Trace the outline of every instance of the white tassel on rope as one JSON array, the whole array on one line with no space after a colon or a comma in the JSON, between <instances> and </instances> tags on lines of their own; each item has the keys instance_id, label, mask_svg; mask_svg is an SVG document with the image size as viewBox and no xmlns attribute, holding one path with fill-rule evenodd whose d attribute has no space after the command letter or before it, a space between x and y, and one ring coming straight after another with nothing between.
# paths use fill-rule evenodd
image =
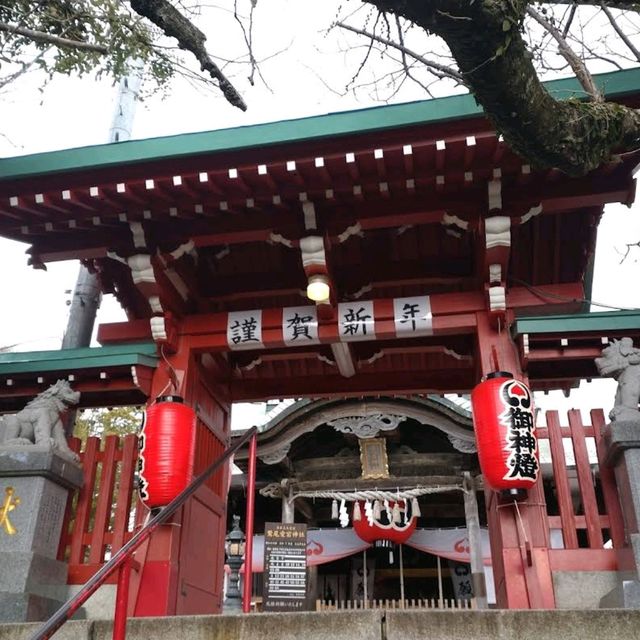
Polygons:
<instances>
[{"instance_id":1,"label":"white tassel on rope","mask_svg":"<svg viewBox=\"0 0 640 640\"><path fill-rule=\"evenodd\" d=\"M360 521L361 519L361 510L360 503L357 501L354 502L353 515L353 521Z\"/></svg>"},{"instance_id":2,"label":"white tassel on rope","mask_svg":"<svg viewBox=\"0 0 640 640\"><path fill-rule=\"evenodd\" d=\"M337 520L339 516L338 511L338 504L336 499L333 499L332 504L331 518L334 520Z\"/></svg>"},{"instance_id":3,"label":"white tassel on rope","mask_svg":"<svg viewBox=\"0 0 640 640\"><path fill-rule=\"evenodd\" d=\"M412 517L416 517L417 518L421 517L421 513L418 500L416 496L412 499L411 508L411 513Z\"/></svg>"},{"instance_id":4,"label":"white tassel on rope","mask_svg":"<svg viewBox=\"0 0 640 640\"><path fill-rule=\"evenodd\" d=\"M369 526L373 526L374 522L373 509L371 502L367 499L364 504L364 510L365 516L368 522Z\"/></svg>"},{"instance_id":5,"label":"white tassel on rope","mask_svg":"<svg viewBox=\"0 0 640 640\"><path fill-rule=\"evenodd\" d=\"M400 524L402 520L401 512L400 510L399 501L395 500L392 510L392 522L395 524Z\"/></svg>"},{"instance_id":6,"label":"white tassel on rope","mask_svg":"<svg viewBox=\"0 0 640 640\"><path fill-rule=\"evenodd\" d=\"M386 498L383 502L387 517L389 523L393 523L393 514L392 509L388 500Z\"/></svg>"},{"instance_id":7,"label":"white tassel on rope","mask_svg":"<svg viewBox=\"0 0 640 640\"><path fill-rule=\"evenodd\" d=\"M346 528L349 523L349 518L346 506L345 500L341 500L339 508L339 521L342 528Z\"/></svg>"},{"instance_id":8,"label":"white tassel on rope","mask_svg":"<svg viewBox=\"0 0 640 640\"><path fill-rule=\"evenodd\" d=\"M375 500L373 504L373 519L379 521L381 517L381 504L379 500Z\"/></svg>"}]
</instances>

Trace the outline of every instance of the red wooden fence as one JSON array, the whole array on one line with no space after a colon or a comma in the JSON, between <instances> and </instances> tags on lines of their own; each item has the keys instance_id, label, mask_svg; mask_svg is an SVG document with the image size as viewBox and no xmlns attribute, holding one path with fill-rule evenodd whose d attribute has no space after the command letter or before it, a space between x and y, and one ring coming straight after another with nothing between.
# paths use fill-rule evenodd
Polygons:
<instances>
[{"instance_id":1,"label":"red wooden fence","mask_svg":"<svg viewBox=\"0 0 640 640\"><path fill-rule=\"evenodd\" d=\"M88 438L83 448L81 441L74 438L70 443L71 448L79 454L83 465L84 483L78 494L69 499L58 556L69 563L68 584L84 584L112 554L122 547L134 534L136 503L134 489L134 475L137 456L138 436L128 435L122 438L108 436L102 440L95 437ZM214 460L221 456L225 448L223 442L199 419L197 424L194 469L196 475L202 471ZM205 485L217 496L223 499L227 489L225 471L221 470L209 478Z\"/></svg>"},{"instance_id":2,"label":"red wooden fence","mask_svg":"<svg viewBox=\"0 0 640 640\"><path fill-rule=\"evenodd\" d=\"M77 495L69 500L58 557L69 562L68 583L73 584L83 584L110 556L133 536L133 515L132 510L134 475L137 453L137 437L131 434L121 438L111 435L101 440L95 437L88 438L82 450L79 439L73 439L70 447L80 454L84 475L84 483Z\"/></svg>"},{"instance_id":3,"label":"red wooden fence","mask_svg":"<svg viewBox=\"0 0 640 640\"><path fill-rule=\"evenodd\" d=\"M624 525L613 470L604 465L605 453L600 431L606 422L602 410L592 410L591 415L591 424L583 424L579 410L570 410L568 414L568 426L561 426L557 411L546 411L547 427L538 427L538 439L549 441L557 507L548 499L549 526L551 530L558 529L562 531L563 549L554 549L550 552L552 570L581 571L614 570L619 568L621 553L625 546ZM568 440L573 451L574 465L569 468L565 453L565 444ZM593 439L597 459L589 460L588 439ZM574 509L575 504L580 512Z\"/></svg>"}]
</instances>

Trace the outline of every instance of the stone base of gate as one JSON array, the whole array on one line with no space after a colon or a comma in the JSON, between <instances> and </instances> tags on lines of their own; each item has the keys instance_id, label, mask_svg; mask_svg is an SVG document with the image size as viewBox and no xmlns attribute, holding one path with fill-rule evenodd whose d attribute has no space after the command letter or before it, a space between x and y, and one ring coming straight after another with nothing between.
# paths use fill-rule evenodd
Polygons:
<instances>
[{"instance_id":1,"label":"stone base of gate","mask_svg":"<svg viewBox=\"0 0 640 640\"><path fill-rule=\"evenodd\" d=\"M601 600L609 593L616 588L620 580L618 571L558 571L553 573L553 582L557 609L596 609L600 607Z\"/></svg>"},{"instance_id":2,"label":"stone base of gate","mask_svg":"<svg viewBox=\"0 0 640 640\"><path fill-rule=\"evenodd\" d=\"M65 585L67 576L67 564L56 560L69 490L81 485L83 475L79 465L47 448L27 445L0 448L0 622L38 621L46 619L62 602L51 595L49 589L57 585Z\"/></svg>"},{"instance_id":3,"label":"stone base of gate","mask_svg":"<svg viewBox=\"0 0 640 640\"><path fill-rule=\"evenodd\" d=\"M640 581L631 579L629 580L623 580L610 592L600 600L600 608L613 608L640 609Z\"/></svg>"}]
</instances>

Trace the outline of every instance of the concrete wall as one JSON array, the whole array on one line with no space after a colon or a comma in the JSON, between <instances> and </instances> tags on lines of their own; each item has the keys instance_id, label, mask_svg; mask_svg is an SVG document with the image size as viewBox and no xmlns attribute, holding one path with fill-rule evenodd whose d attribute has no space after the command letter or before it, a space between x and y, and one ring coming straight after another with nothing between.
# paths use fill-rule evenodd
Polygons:
<instances>
[{"instance_id":1,"label":"concrete wall","mask_svg":"<svg viewBox=\"0 0 640 640\"><path fill-rule=\"evenodd\" d=\"M640 610L538 611L497 610L493 611L432 611L426 612L388 611L386 615L386 640L492 640L634 640L638 638L640 627Z\"/></svg>"},{"instance_id":2,"label":"concrete wall","mask_svg":"<svg viewBox=\"0 0 640 640\"><path fill-rule=\"evenodd\" d=\"M90 597L76 614L73 619L108 619L112 617L114 613L115 604L116 584L104 584ZM62 586L42 587L41 590L49 597L55 599L61 602L65 602L81 590L84 585L60 585Z\"/></svg>"},{"instance_id":3,"label":"concrete wall","mask_svg":"<svg viewBox=\"0 0 640 640\"><path fill-rule=\"evenodd\" d=\"M70 621L52 637L56 640L92 640L92 626L86 621ZM19 623L17 624L0 624L0 640L28 640L35 631L40 627L40 623Z\"/></svg>"},{"instance_id":4,"label":"concrete wall","mask_svg":"<svg viewBox=\"0 0 640 640\"><path fill-rule=\"evenodd\" d=\"M128 623L127 640L289 640L425 640L559 640L637 640L640 628L640 610L618 610L494 611L353 611L329 613L256 614L245 616L189 616L183 617L135 619ZM112 626L109 621L72 621L54 636L55 640L111 640ZM31 624L0 625L0 640L26 640L39 626Z\"/></svg>"},{"instance_id":5,"label":"concrete wall","mask_svg":"<svg viewBox=\"0 0 640 640\"><path fill-rule=\"evenodd\" d=\"M617 571L581 572L553 572L553 578L554 590L556 598L556 608L561 609L588 609L599 608L601 598L616 588L621 581Z\"/></svg>"},{"instance_id":6,"label":"concrete wall","mask_svg":"<svg viewBox=\"0 0 640 640\"><path fill-rule=\"evenodd\" d=\"M337 640L341 638L352 638L356 640L380 640L382 612L378 611L352 611L332 613L263 614L228 616L189 616L166 618L141 618L129 620L127 627L127 640ZM112 640L112 623L108 621L86 621L71 621L53 636L54 640ZM0 640L27 640L39 625L30 623L24 624L0 625Z\"/></svg>"}]
</instances>

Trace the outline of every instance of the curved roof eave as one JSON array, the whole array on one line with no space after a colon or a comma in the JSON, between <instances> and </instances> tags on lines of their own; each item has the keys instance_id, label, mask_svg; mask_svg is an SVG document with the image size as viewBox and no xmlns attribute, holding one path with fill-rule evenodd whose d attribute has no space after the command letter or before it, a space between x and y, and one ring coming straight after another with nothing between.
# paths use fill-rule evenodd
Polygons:
<instances>
[{"instance_id":1,"label":"curved roof eave","mask_svg":"<svg viewBox=\"0 0 640 640\"><path fill-rule=\"evenodd\" d=\"M283 451L297 438L312 431L329 421L342 417L360 416L365 417L372 414L386 413L403 415L443 431L446 435L472 445L475 441L471 416L469 412L452 402L437 396L428 396L424 398L413 397L409 398L382 397L374 399L342 399L300 400L288 407L260 429L258 436L258 457L274 457L279 452ZM236 454L236 460L246 459L247 451L241 451ZM241 436L246 430L233 432L233 438Z\"/></svg>"},{"instance_id":2,"label":"curved roof eave","mask_svg":"<svg viewBox=\"0 0 640 640\"><path fill-rule=\"evenodd\" d=\"M117 166L153 163L158 161L300 142L407 127L480 117L484 114L472 94L459 94L434 99L380 106L268 123L240 126L231 128L97 145L0 159L0 181L27 179L51 174L99 170ZM609 100L640 92L640 67L594 75L594 80ZM583 97L584 93L575 77L544 82L546 89L557 98Z\"/></svg>"}]
</instances>

